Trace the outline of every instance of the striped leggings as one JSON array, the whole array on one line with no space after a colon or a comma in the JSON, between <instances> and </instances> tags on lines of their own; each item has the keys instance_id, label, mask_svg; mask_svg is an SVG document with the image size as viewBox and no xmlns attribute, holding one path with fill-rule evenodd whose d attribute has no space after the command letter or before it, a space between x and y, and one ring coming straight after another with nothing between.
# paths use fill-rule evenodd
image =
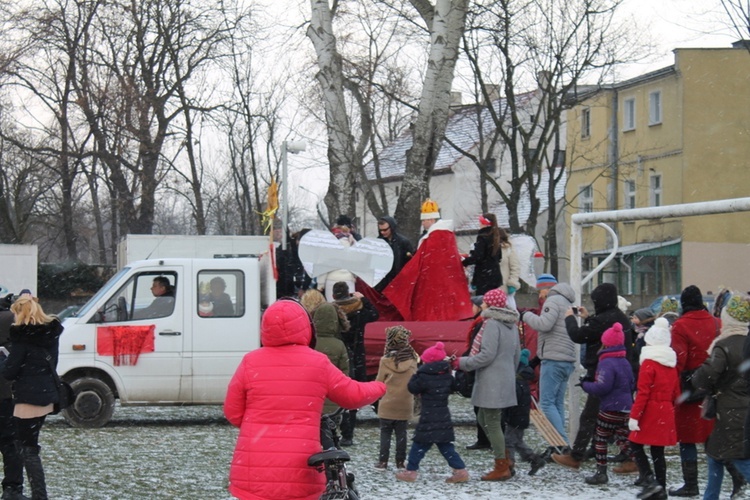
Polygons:
<instances>
[{"instance_id":1,"label":"striped leggings","mask_svg":"<svg viewBox=\"0 0 750 500\"><path fill-rule=\"evenodd\" d=\"M629 413L625 412L620 412L604 411L600 410L597 417L596 429L594 439L594 444L597 466L607 466L607 458L608 438L615 436L616 443L622 451L632 458L632 451L630 450L628 437L630 432L628 427Z\"/></svg>"}]
</instances>

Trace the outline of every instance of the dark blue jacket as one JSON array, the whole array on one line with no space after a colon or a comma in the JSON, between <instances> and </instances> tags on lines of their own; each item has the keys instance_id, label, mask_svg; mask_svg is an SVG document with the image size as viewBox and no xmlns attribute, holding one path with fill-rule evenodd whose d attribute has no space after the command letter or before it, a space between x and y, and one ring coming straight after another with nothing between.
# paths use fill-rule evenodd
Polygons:
<instances>
[{"instance_id":1,"label":"dark blue jacket","mask_svg":"<svg viewBox=\"0 0 750 500\"><path fill-rule=\"evenodd\" d=\"M442 443L453 442L455 438L453 426L448 404L448 399L451 393L457 390L457 384L451 372L451 366L446 360L423 364L411 378L408 384L408 389L412 394L419 395L421 399L421 412L413 440L422 443Z\"/></svg>"},{"instance_id":2,"label":"dark blue jacket","mask_svg":"<svg viewBox=\"0 0 750 500\"><path fill-rule=\"evenodd\" d=\"M584 381L582 387L584 391L600 398L600 411L625 412L630 412L633 403L634 377L629 361L627 360L625 347L621 345L605 348L599 354L599 360L594 382Z\"/></svg>"},{"instance_id":3,"label":"dark blue jacket","mask_svg":"<svg viewBox=\"0 0 750 500\"><path fill-rule=\"evenodd\" d=\"M2 374L5 378L13 381L13 398L16 403L25 403L38 406L45 406L59 401L59 395L48 357L50 358L53 367L57 367L59 337L63 330L62 324L55 318L51 323L36 325L11 325L10 330L11 349Z\"/></svg>"}]
</instances>

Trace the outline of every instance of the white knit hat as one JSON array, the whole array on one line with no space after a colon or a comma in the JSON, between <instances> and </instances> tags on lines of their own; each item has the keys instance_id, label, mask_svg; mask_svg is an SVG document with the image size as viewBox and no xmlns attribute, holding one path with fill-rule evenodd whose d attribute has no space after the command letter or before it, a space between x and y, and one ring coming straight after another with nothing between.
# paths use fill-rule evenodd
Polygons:
<instances>
[{"instance_id":1,"label":"white knit hat","mask_svg":"<svg viewBox=\"0 0 750 500\"><path fill-rule=\"evenodd\" d=\"M618 307L623 313L627 313L632 304L628 300L623 297L622 296L618 295Z\"/></svg>"},{"instance_id":2,"label":"white knit hat","mask_svg":"<svg viewBox=\"0 0 750 500\"><path fill-rule=\"evenodd\" d=\"M655 346L659 345L664 346L671 346L671 335L669 322L666 318L660 317L655 320L654 324L646 333L644 338L647 345Z\"/></svg>"}]
</instances>

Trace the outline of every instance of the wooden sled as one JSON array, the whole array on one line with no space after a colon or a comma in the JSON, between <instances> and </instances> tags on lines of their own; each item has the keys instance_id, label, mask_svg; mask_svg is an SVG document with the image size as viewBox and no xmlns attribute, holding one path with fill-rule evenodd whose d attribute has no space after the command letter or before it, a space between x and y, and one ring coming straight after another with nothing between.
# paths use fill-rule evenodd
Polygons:
<instances>
[{"instance_id":1,"label":"wooden sled","mask_svg":"<svg viewBox=\"0 0 750 500\"><path fill-rule=\"evenodd\" d=\"M534 426L551 447L557 448L556 453L562 453L564 448L568 446L565 441L541 410L536 399L532 397L532 405L533 407L530 411L530 419Z\"/></svg>"}]
</instances>

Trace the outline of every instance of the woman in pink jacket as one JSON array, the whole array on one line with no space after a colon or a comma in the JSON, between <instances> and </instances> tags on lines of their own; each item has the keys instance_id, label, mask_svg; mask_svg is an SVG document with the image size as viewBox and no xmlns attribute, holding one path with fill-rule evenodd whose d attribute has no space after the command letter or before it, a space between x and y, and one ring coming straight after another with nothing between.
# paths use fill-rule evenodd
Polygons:
<instances>
[{"instance_id":1,"label":"woman in pink jacket","mask_svg":"<svg viewBox=\"0 0 750 500\"><path fill-rule=\"evenodd\" d=\"M327 397L337 404L348 409L354 409L373 402L384 395L386 387L382 382L361 383L351 380L332 364L325 355L311 348L315 341L309 315L299 303L291 300L281 300L269 307L263 316L261 324L261 340L263 347L247 354L243 359L229 384L224 407L225 416L231 424L241 428L235 449L229 477L229 493L241 499L318 499L324 490L325 476L306 464L308 457L321 451L320 436L320 421L323 404Z\"/></svg>"}]
</instances>

